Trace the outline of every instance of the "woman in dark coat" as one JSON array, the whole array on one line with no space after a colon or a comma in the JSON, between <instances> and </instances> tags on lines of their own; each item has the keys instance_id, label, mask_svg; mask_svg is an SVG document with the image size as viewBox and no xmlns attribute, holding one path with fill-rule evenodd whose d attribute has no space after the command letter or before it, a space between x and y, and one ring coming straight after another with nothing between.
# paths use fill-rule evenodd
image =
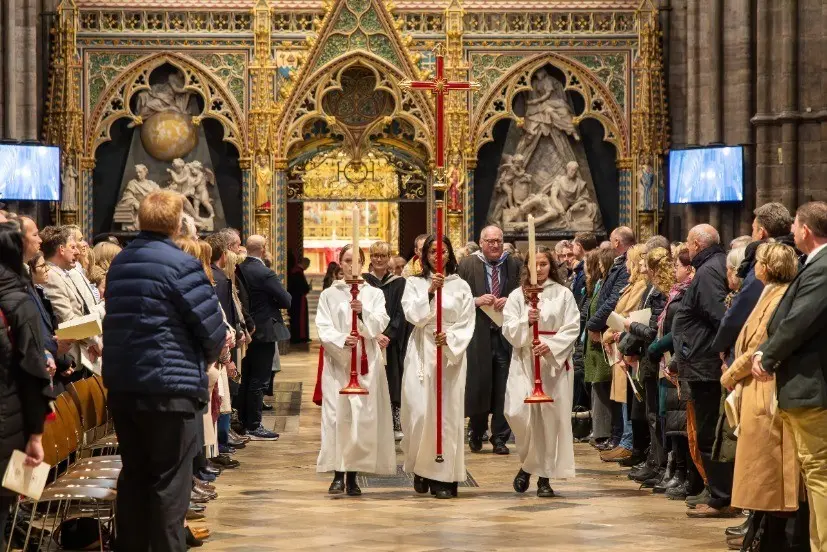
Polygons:
<instances>
[{"instance_id":1,"label":"woman in dark coat","mask_svg":"<svg viewBox=\"0 0 827 552\"><path fill-rule=\"evenodd\" d=\"M4 473L13 450L25 451L27 466L38 466L45 457L41 439L46 418L50 411L49 402L52 397L50 373L55 367L53 359L47 361L44 346L38 311L27 290L23 266L23 240L17 223L1 223L0 228L0 473ZM14 493L0 488L0 540L4 540L6 522L16 497Z\"/></svg>"},{"instance_id":2,"label":"woman in dark coat","mask_svg":"<svg viewBox=\"0 0 827 552\"><path fill-rule=\"evenodd\" d=\"M653 491L657 493L664 493L672 489L683 492L688 490L688 472L700 477L693 468L694 465L689 458L689 448L687 436L686 403L680 396L676 384L677 379L666 373L666 377L660 379L660 409L665 437L668 441L667 450L671 449L672 457L660 480L656 482ZM657 339L648 347L647 353L650 360L658 363L661 372L666 372L673 352L672 332L671 331L673 318L680 308L682 299L694 276L694 269L691 265L687 248L681 246L674 260L675 280L667 296L666 305L658 321Z\"/></svg>"},{"instance_id":3,"label":"woman in dark coat","mask_svg":"<svg viewBox=\"0 0 827 552\"><path fill-rule=\"evenodd\" d=\"M311 289L305 274L307 258L297 262L292 253L288 253L288 260L291 267L287 279L287 290L292 299L288 312L290 319L291 344L298 344L310 342L309 333L309 324L307 295Z\"/></svg>"}]
</instances>

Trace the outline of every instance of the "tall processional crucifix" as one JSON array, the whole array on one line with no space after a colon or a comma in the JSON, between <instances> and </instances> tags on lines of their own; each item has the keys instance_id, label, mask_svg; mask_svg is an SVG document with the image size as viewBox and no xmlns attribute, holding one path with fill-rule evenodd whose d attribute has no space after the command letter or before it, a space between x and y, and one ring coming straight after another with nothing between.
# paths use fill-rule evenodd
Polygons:
<instances>
[{"instance_id":1,"label":"tall processional crucifix","mask_svg":"<svg viewBox=\"0 0 827 552\"><path fill-rule=\"evenodd\" d=\"M471 90L479 87L478 83L461 81L449 81L444 74L444 45L439 44L434 48L435 60L435 77L430 81L401 81L400 87L418 90L430 90L434 96L436 125L434 141L435 154L433 176L433 188L435 196L436 222L436 271L442 275L444 268L443 256L444 214L444 195L446 189L444 163L444 136L445 98L451 90ZM441 346L436 346L436 455L435 462L440 463L444 462L442 446L442 389L443 385L442 378L443 357ZM442 288L436 290L436 333L442 334ZM427 255L428 251L423 251L421 255Z\"/></svg>"}]
</instances>

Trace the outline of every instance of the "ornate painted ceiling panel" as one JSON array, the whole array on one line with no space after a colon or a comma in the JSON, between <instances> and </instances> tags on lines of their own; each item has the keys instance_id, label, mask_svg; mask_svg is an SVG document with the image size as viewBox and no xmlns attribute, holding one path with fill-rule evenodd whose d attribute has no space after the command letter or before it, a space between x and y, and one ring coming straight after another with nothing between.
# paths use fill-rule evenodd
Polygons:
<instances>
[{"instance_id":1,"label":"ornate painted ceiling panel","mask_svg":"<svg viewBox=\"0 0 827 552\"><path fill-rule=\"evenodd\" d=\"M76 0L77 7L83 9L107 8L162 9L192 10L239 9L251 10L255 0L145 0L141 1L123 0ZM522 0L519 5L520 10L574 9L579 10L609 9L636 10L640 0ZM397 9L404 10L432 9L442 11L448 6L447 0L396 0ZM512 9L516 7L513 0L468 0L462 4L466 11L478 9L483 10ZM274 0L272 4L274 9L279 11L300 9L307 10L321 10L322 0Z\"/></svg>"}]
</instances>

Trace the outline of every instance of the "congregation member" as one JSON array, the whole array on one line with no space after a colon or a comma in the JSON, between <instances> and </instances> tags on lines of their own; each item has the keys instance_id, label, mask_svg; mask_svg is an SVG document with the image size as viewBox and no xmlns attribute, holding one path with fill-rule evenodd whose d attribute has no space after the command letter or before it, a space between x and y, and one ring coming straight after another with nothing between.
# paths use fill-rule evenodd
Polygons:
<instances>
[{"instance_id":1,"label":"congregation member","mask_svg":"<svg viewBox=\"0 0 827 552\"><path fill-rule=\"evenodd\" d=\"M688 414L693 420L694 435L690 435L690 442L694 440L700 455L708 486L708 499L701 493L687 499L690 508L686 513L692 517L732 517L739 513L730 506L733 471L733 463L714 461L713 450L716 439L722 394L720 385L721 361L718 354L712 350L712 344L726 309L725 301L728 291L726 276L726 255L721 247L718 231L707 223L693 227L688 233L687 247L696 274L686 291L679 310L673 321L673 340L681 391L688 401Z\"/></svg>"},{"instance_id":2,"label":"congregation member","mask_svg":"<svg viewBox=\"0 0 827 552\"><path fill-rule=\"evenodd\" d=\"M421 274L422 269L421 258L423 245L426 238L428 237L427 234L421 234L414 240L414 249L412 258L406 264L402 272L402 276L406 278Z\"/></svg>"},{"instance_id":3,"label":"congregation member","mask_svg":"<svg viewBox=\"0 0 827 552\"><path fill-rule=\"evenodd\" d=\"M753 212L751 243L744 245L744 262L735 268L736 274L741 280L739 292L732 299L730 306L724 315L712 346L713 351L725 355L731 351L744 324L761 296L764 285L755 275L756 252L758 247L772 239L792 246L793 242L790 233L792 218L787 208L781 203L771 202L758 207Z\"/></svg>"},{"instance_id":4,"label":"congregation member","mask_svg":"<svg viewBox=\"0 0 827 552\"><path fill-rule=\"evenodd\" d=\"M290 344L303 344L310 342L309 331L309 314L307 296L311 289L310 284L307 279L305 272L309 266L309 259L305 258L297 260L292 252L288 256L289 273L287 279L287 291L291 297L291 304L288 310L290 322Z\"/></svg>"},{"instance_id":5,"label":"congregation member","mask_svg":"<svg viewBox=\"0 0 827 552\"><path fill-rule=\"evenodd\" d=\"M248 294L250 314L255 323L255 330L242 363L241 385L239 391L239 415L244 434L248 434L254 440L274 441L280 438L278 434L264 428L261 423L264 393L273 377L272 369L277 345L276 323L284 324L281 309L289 308L291 304L291 296L283 287L274 272L265 266L263 259L266 252L266 239L259 235L251 235L246 242L247 258L237 267L237 276Z\"/></svg>"},{"instance_id":6,"label":"congregation member","mask_svg":"<svg viewBox=\"0 0 827 552\"><path fill-rule=\"evenodd\" d=\"M464 415L463 410L467 369L466 351L474 334L474 299L469 285L456 274L457 265L450 239L444 236L444 268L442 274L436 272L436 239L430 235L424 243L423 274L407 279L401 304L406 317L413 328L408 344L403 375L402 414L403 436L401 446L404 456L403 470L414 475L414 488L419 493L426 493L430 490L437 499L448 499L457 496L458 483L467 480L464 458ZM443 362L442 391L442 445L444 462L436 463L436 385L435 360L437 346L441 346ZM436 334L436 291L442 289L443 332Z\"/></svg>"},{"instance_id":7,"label":"congregation member","mask_svg":"<svg viewBox=\"0 0 827 552\"><path fill-rule=\"evenodd\" d=\"M403 370L407 332L407 326L401 300L405 289L405 279L397 276L390 271L391 247L388 242L376 241L370 247L370 271L361 276L370 285L381 290L385 297L385 306L390 320L388 325L377 338L379 345L385 352L385 368L390 396L393 421L394 436L397 441L402 438L402 431L400 414Z\"/></svg>"},{"instance_id":8,"label":"congregation member","mask_svg":"<svg viewBox=\"0 0 827 552\"><path fill-rule=\"evenodd\" d=\"M394 256L392 259L393 262L392 269L393 272L396 276L403 277L403 273L406 263L405 259L400 256Z\"/></svg>"},{"instance_id":9,"label":"congregation member","mask_svg":"<svg viewBox=\"0 0 827 552\"><path fill-rule=\"evenodd\" d=\"M95 305L84 300L75 282L70 275L77 262L77 245L71 228L48 226L41 231L41 249L49 267L46 283L43 287L46 298L50 301L58 323L69 322L91 313L89 307ZM100 372L101 341L99 337L94 337L76 343L69 352L77 366L96 373Z\"/></svg>"},{"instance_id":10,"label":"congregation member","mask_svg":"<svg viewBox=\"0 0 827 552\"><path fill-rule=\"evenodd\" d=\"M458 274L469 286L475 298L476 307L474 336L468 350L468 365L470 369L466 380L465 413L469 419L469 447L472 452L480 452L483 445L483 437L489 428L489 414L491 415L490 438L494 454L507 455L509 450L506 444L511 434L504 412L505 394L512 347L503 336L501 327L492 317L500 317L509 294L520 285L519 280L521 263L503 251L503 232L498 226L486 226L480 234L480 250L463 260L458 269Z\"/></svg>"},{"instance_id":11,"label":"congregation member","mask_svg":"<svg viewBox=\"0 0 827 552\"><path fill-rule=\"evenodd\" d=\"M597 300L597 307L594 314L590 316L586 324L586 329L590 340L597 343L601 343L601 335L607 328L606 320L615 308L620 298L621 293L628 283L629 279L629 272L626 266L627 251L636 243L634 233L629 227L619 227L610 234L610 247L604 248L601 243L601 248L610 250L616 255L612 266L605 278Z\"/></svg>"},{"instance_id":12,"label":"congregation member","mask_svg":"<svg viewBox=\"0 0 827 552\"><path fill-rule=\"evenodd\" d=\"M200 413L209 400L206 366L217 360L228 339L218 300L199 261L179 249L172 241L182 223L183 197L168 190L149 193L140 204L138 215L141 232L113 261L108 276L107 315L104 319L104 382L108 390L108 405L115 424L123 466L118 479L117 508L117 550L183 550L185 545L184 523L189 504L192 484L192 461L199 446L196 425L202 423Z\"/></svg>"},{"instance_id":13,"label":"congregation member","mask_svg":"<svg viewBox=\"0 0 827 552\"><path fill-rule=\"evenodd\" d=\"M509 294L504 310L503 335L513 347L509 370L505 400L505 414L514 435L521 466L513 482L514 489L521 494L529 488L531 475L537 477L537 497L548 498L555 496L549 480L573 478L575 473L573 439L571 422L573 381L572 364L574 343L580 332L580 314L573 296L555 269L555 259L550 249L541 246L537 252L535 265L537 286L541 288L536 309L529 302L530 297L526 290L531 284L530 270L523 268L520 287ZM544 390L555 402L526 404L525 399L533 393L535 378L534 356L540 358L541 377ZM533 325L539 325L540 343L534 345Z\"/></svg>"},{"instance_id":14,"label":"congregation member","mask_svg":"<svg viewBox=\"0 0 827 552\"><path fill-rule=\"evenodd\" d=\"M774 412L773 398L776 392L775 381L759 381L751 376L753 354L767 338L767 324L798 270L798 261L794 249L780 243L763 243L757 249L753 270L756 279L761 282L763 290L756 305L739 334L735 347L735 359L720 378L721 384L735 394L733 398L736 403L734 418L731 422L737 426L738 436L735 459L732 506L753 511L752 521L757 527L765 516L772 516L771 512L793 512L799 508L799 469L792 432ZM776 539L784 535L771 535L771 530L765 530L761 539L764 547L771 538Z\"/></svg>"},{"instance_id":15,"label":"congregation member","mask_svg":"<svg viewBox=\"0 0 827 552\"><path fill-rule=\"evenodd\" d=\"M71 230L77 249L75 266L67 272L74 285L84 304L85 309L90 314L96 314L102 319L105 314L105 306L101 300L98 290L90 281L88 277L88 271L94 264L94 256L79 227L75 225L69 225L62 227ZM90 255L92 258L91 263L89 259Z\"/></svg>"},{"instance_id":16,"label":"congregation member","mask_svg":"<svg viewBox=\"0 0 827 552\"><path fill-rule=\"evenodd\" d=\"M333 495L345 493L349 496L360 496L362 492L357 481L358 472L385 475L396 474L396 460L388 385L378 338L389 324L383 292L363 282L356 298L352 299L350 286L344 279L336 281L320 295L316 318L319 338L324 347L324 366L322 372L321 446L316 467L318 473L334 472L334 478L327 492ZM351 351L355 348L356 352L358 380L360 386L369 391L367 395L339 394L340 390L349 384L351 371ZM339 253L339 262L345 275L352 274L353 251L346 245ZM358 315L358 336L351 335L352 325L352 312ZM365 267L363 254L360 249L358 262Z\"/></svg>"},{"instance_id":17,"label":"congregation member","mask_svg":"<svg viewBox=\"0 0 827 552\"><path fill-rule=\"evenodd\" d=\"M45 458L43 435L47 416L50 412L50 402L55 396L49 372L54 366L46 353L37 310L27 291L27 278L24 268L24 241L18 221L0 223L0 429L0 473L5 473L13 451L24 451L25 465L32 468L40 465ZM18 494L0 488L0 545L6 550L6 527L11 509L18 500Z\"/></svg>"},{"instance_id":18,"label":"congregation member","mask_svg":"<svg viewBox=\"0 0 827 552\"><path fill-rule=\"evenodd\" d=\"M593 232L578 232L571 243L570 262L572 273L570 287L578 309L582 313L585 305L587 292L585 268L585 258L587 253L597 247L597 241ZM573 356L574 374L574 384L573 407L589 411L590 405L589 390L585 382L584 353L584 344L582 339L576 339ZM584 330L585 321L581 316L580 335Z\"/></svg>"},{"instance_id":19,"label":"congregation member","mask_svg":"<svg viewBox=\"0 0 827 552\"><path fill-rule=\"evenodd\" d=\"M827 376L824 360L827 356L827 342L822 334L827 321L827 302L824 295L827 283L827 203L818 201L804 204L798 208L792 228L796 248L807 256L803 267L788 287L767 326L767 339L752 357L752 375L757 381L769 383L775 378L778 410L786 426L793 434L809 502L810 516L809 534L811 550L823 552L827 549Z\"/></svg>"}]
</instances>

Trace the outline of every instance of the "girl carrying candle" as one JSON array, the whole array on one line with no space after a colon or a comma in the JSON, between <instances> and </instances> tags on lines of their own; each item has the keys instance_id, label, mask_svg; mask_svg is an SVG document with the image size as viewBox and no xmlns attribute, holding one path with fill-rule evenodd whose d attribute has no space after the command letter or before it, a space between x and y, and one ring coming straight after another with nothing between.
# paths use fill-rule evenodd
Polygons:
<instances>
[{"instance_id":1,"label":"girl carrying candle","mask_svg":"<svg viewBox=\"0 0 827 552\"><path fill-rule=\"evenodd\" d=\"M529 270L523 269L522 286L509 295L503 313L503 335L513 346L505 399L505 415L516 439L516 446L522 465L513 483L516 491L521 493L527 490L532 474L538 477L538 497L555 496L548 479L573 477L575 472L571 418L573 391L572 355L579 332L580 314L571 291L560 282L555 260L550 249L539 246L536 255L536 282L540 290L537 310L530 307L530 294L525 292L531 281ZM526 404L525 399L531 394L534 387L534 354L539 356L544 391L555 401L550 403ZM533 347L533 324L539 324L540 344Z\"/></svg>"}]
</instances>

